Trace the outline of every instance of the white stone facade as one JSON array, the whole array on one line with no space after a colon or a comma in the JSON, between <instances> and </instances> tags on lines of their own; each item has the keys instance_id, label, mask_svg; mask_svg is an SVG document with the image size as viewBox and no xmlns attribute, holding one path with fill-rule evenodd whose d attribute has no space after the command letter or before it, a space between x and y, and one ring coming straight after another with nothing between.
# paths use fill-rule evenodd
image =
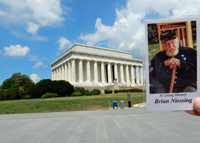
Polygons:
<instances>
[{"instance_id":1,"label":"white stone facade","mask_svg":"<svg viewBox=\"0 0 200 143\"><path fill-rule=\"evenodd\" d=\"M52 63L51 64L52 76L52 80L64 80L68 81L75 86L105 86L113 84L113 81L116 79L120 86L128 86L143 85L142 61L143 60L133 59L131 53L113 50L105 48L96 47L79 44L74 44L73 46L61 54L59 58Z\"/></svg>"}]
</instances>

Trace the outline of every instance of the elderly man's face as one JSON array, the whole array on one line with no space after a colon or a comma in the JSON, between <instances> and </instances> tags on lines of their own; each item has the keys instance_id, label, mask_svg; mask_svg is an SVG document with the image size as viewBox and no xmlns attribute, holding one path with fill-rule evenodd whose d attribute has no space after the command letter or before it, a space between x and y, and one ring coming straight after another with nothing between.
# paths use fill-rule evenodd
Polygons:
<instances>
[{"instance_id":1,"label":"elderly man's face","mask_svg":"<svg viewBox=\"0 0 200 143\"><path fill-rule=\"evenodd\" d=\"M179 41L178 36L177 38L166 41L163 45L163 48L166 53L167 56L172 57L177 55L179 51L178 47L179 49Z\"/></svg>"}]
</instances>

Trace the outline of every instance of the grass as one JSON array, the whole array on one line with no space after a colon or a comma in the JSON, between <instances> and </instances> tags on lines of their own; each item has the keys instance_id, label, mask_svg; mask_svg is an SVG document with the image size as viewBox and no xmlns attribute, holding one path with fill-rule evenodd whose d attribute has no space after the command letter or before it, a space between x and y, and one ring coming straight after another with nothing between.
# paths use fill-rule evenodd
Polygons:
<instances>
[{"instance_id":1,"label":"grass","mask_svg":"<svg viewBox=\"0 0 200 143\"><path fill-rule=\"evenodd\" d=\"M129 106L128 105L127 98L127 93L118 93L116 94L103 94L95 96L90 96L70 97L59 97L55 98L39 99L16 100L4 101L0 101L0 114L6 114L27 113L34 113L55 112L74 111L89 110L93 110L108 109L109 107L109 99L110 101L110 105L112 108L112 101L118 101L118 107L119 105L119 101L124 100L125 102L125 107ZM143 93L139 92L141 93L131 93L131 102L132 104L143 103Z\"/></svg>"},{"instance_id":2,"label":"grass","mask_svg":"<svg viewBox=\"0 0 200 143\"><path fill-rule=\"evenodd\" d=\"M159 44L153 44L148 46L149 50L149 54L148 52L149 58L149 64L150 66L150 62L156 54L160 51L159 48Z\"/></svg>"}]
</instances>

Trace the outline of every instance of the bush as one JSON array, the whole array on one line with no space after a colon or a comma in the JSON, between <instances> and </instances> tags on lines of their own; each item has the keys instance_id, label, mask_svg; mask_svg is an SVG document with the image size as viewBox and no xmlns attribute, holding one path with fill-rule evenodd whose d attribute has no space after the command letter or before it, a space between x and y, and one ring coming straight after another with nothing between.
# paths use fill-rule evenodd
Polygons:
<instances>
[{"instance_id":1,"label":"bush","mask_svg":"<svg viewBox=\"0 0 200 143\"><path fill-rule=\"evenodd\" d=\"M127 91L134 92L143 92L143 90L141 89L129 89L127 90L118 90L118 92L129 92Z\"/></svg>"},{"instance_id":2,"label":"bush","mask_svg":"<svg viewBox=\"0 0 200 143\"><path fill-rule=\"evenodd\" d=\"M99 95L101 93L100 90L96 89L92 89L94 90L90 91L90 95Z\"/></svg>"},{"instance_id":3,"label":"bush","mask_svg":"<svg viewBox=\"0 0 200 143\"><path fill-rule=\"evenodd\" d=\"M61 96L63 97L67 95L70 96L74 91L74 86L72 85L67 81L61 80L57 81L53 81L49 79L46 79L42 80L35 85L31 88L29 94L30 94L32 98L40 98L41 96L42 95L46 93L56 93Z\"/></svg>"},{"instance_id":4,"label":"bush","mask_svg":"<svg viewBox=\"0 0 200 143\"><path fill-rule=\"evenodd\" d=\"M105 90L105 94L109 94L112 93L112 90Z\"/></svg>"},{"instance_id":5,"label":"bush","mask_svg":"<svg viewBox=\"0 0 200 143\"><path fill-rule=\"evenodd\" d=\"M80 92L74 92L70 95L73 96L82 96L82 93Z\"/></svg>"},{"instance_id":6,"label":"bush","mask_svg":"<svg viewBox=\"0 0 200 143\"><path fill-rule=\"evenodd\" d=\"M42 95L41 98L49 98L58 97L60 96L56 93L46 93Z\"/></svg>"},{"instance_id":7,"label":"bush","mask_svg":"<svg viewBox=\"0 0 200 143\"><path fill-rule=\"evenodd\" d=\"M91 94L89 90L86 90L85 93L86 96L90 96Z\"/></svg>"},{"instance_id":8,"label":"bush","mask_svg":"<svg viewBox=\"0 0 200 143\"><path fill-rule=\"evenodd\" d=\"M81 95L85 95L85 91L87 91L82 87L75 87L75 92L79 92L83 94Z\"/></svg>"},{"instance_id":9,"label":"bush","mask_svg":"<svg viewBox=\"0 0 200 143\"><path fill-rule=\"evenodd\" d=\"M114 93L118 93L120 91L118 90L114 90Z\"/></svg>"},{"instance_id":10,"label":"bush","mask_svg":"<svg viewBox=\"0 0 200 143\"><path fill-rule=\"evenodd\" d=\"M54 92L52 93L57 93L58 94L62 97L65 97L66 95L70 96L74 91L74 86L69 83L68 81L60 80L58 81L53 81L53 88Z\"/></svg>"},{"instance_id":11,"label":"bush","mask_svg":"<svg viewBox=\"0 0 200 143\"><path fill-rule=\"evenodd\" d=\"M4 90L0 88L0 100L5 100L4 95Z\"/></svg>"},{"instance_id":12,"label":"bush","mask_svg":"<svg viewBox=\"0 0 200 143\"><path fill-rule=\"evenodd\" d=\"M25 94L24 99L31 99L31 96L30 95L26 95Z\"/></svg>"}]
</instances>

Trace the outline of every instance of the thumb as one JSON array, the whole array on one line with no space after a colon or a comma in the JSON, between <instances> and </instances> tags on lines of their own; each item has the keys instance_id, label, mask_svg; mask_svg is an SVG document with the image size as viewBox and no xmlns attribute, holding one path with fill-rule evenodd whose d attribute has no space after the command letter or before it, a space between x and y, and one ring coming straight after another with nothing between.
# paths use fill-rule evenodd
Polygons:
<instances>
[{"instance_id":1,"label":"thumb","mask_svg":"<svg viewBox=\"0 0 200 143\"><path fill-rule=\"evenodd\" d=\"M195 99L194 103L194 107L199 114L200 114L200 98L196 98L198 99Z\"/></svg>"}]
</instances>

